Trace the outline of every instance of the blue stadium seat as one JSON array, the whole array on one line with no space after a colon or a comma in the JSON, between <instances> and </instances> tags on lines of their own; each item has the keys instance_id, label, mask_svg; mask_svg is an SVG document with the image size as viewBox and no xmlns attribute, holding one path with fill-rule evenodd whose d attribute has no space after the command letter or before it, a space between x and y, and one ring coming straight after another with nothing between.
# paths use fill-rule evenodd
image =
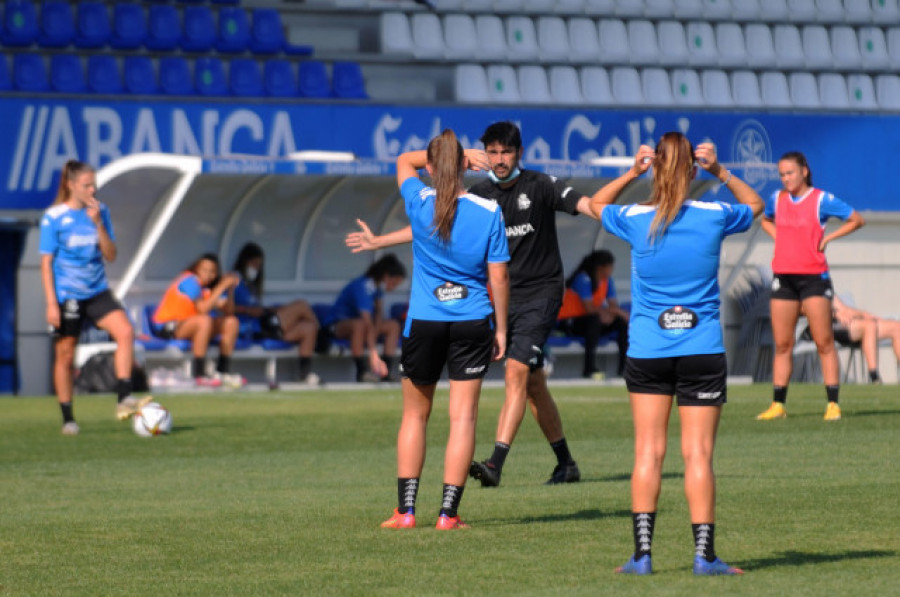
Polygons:
<instances>
[{"instance_id":1,"label":"blue stadium seat","mask_svg":"<svg viewBox=\"0 0 900 597\"><path fill-rule=\"evenodd\" d=\"M116 58L112 55L93 55L88 57L88 86L91 91L102 94L119 94L123 92L122 79Z\"/></svg>"},{"instance_id":2,"label":"blue stadium seat","mask_svg":"<svg viewBox=\"0 0 900 597\"><path fill-rule=\"evenodd\" d=\"M274 9L265 9L259 8L253 10L251 33L249 44L251 51L258 54L273 54L281 52L285 45L284 33L279 13Z\"/></svg>"},{"instance_id":3,"label":"blue stadium seat","mask_svg":"<svg viewBox=\"0 0 900 597\"><path fill-rule=\"evenodd\" d=\"M134 49L143 45L147 37L147 21L143 6L139 3L118 2L114 7L112 34L110 40L110 46L117 49Z\"/></svg>"},{"instance_id":4,"label":"blue stadium seat","mask_svg":"<svg viewBox=\"0 0 900 597\"><path fill-rule=\"evenodd\" d=\"M299 90L299 95L303 97L312 98L325 98L332 97L332 91L328 73L325 64L319 61L309 60L300 63L298 68Z\"/></svg>"},{"instance_id":5,"label":"blue stadium seat","mask_svg":"<svg viewBox=\"0 0 900 597\"><path fill-rule=\"evenodd\" d=\"M13 60L13 79L15 88L22 91L27 91L40 92L49 90L49 85L46 66L43 56L36 54L15 54Z\"/></svg>"},{"instance_id":6,"label":"blue stadium seat","mask_svg":"<svg viewBox=\"0 0 900 597\"><path fill-rule=\"evenodd\" d=\"M7 59L5 55L0 55L0 91L10 90L12 87L12 80Z\"/></svg>"},{"instance_id":7,"label":"blue stadium seat","mask_svg":"<svg viewBox=\"0 0 900 597\"><path fill-rule=\"evenodd\" d=\"M196 92L191 74L190 67L187 61L181 57L164 57L159 59L159 86L163 93L169 95L194 95Z\"/></svg>"},{"instance_id":8,"label":"blue stadium seat","mask_svg":"<svg viewBox=\"0 0 900 597\"><path fill-rule=\"evenodd\" d=\"M239 7L228 6L219 9L218 17L219 21L218 34L215 44L216 49L220 52L240 53L246 51L250 37L250 24L246 11Z\"/></svg>"},{"instance_id":9,"label":"blue stadium seat","mask_svg":"<svg viewBox=\"0 0 900 597\"><path fill-rule=\"evenodd\" d=\"M51 57L50 70L50 79L52 88L58 92L67 93L83 93L86 89L84 70L80 57L74 54L56 54Z\"/></svg>"},{"instance_id":10,"label":"blue stadium seat","mask_svg":"<svg viewBox=\"0 0 900 597\"><path fill-rule=\"evenodd\" d=\"M186 339L170 339L160 338L158 335L160 327L152 323L152 316L156 309L157 305L152 304L143 306L140 331L136 336L136 341L143 345L146 350L164 350L169 347L182 351L191 351L191 341Z\"/></svg>"},{"instance_id":11,"label":"blue stadium seat","mask_svg":"<svg viewBox=\"0 0 900 597\"><path fill-rule=\"evenodd\" d=\"M145 40L145 47L150 50L159 51L168 51L177 48L181 39L181 21L176 8L170 5L160 4L150 5L149 11L147 36Z\"/></svg>"},{"instance_id":12,"label":"blue stadium seat","mask_svg":"<svg viewBox=\"0 0 900 597\"><path fill-rule=\"evenodd\" d=\"M83 1L78 4L76 32L74 42L77 47L90 49L104 47L108 43L111 32L110 20L107 6L104 2L90 1Z\"/></svg>"},{"instance_id":13,"label":"blue stadium seat","mask_svg":"<svg viewBox=\"0 0 900 597\"><path fill-rule=\"evenodd\" d=\"M263 89L262 76L258 62L253 59L239 59L231 60L229 73L230 83L230 88L233 95L247 97L257 97L263 95Z\"/></svg>"},{"instance_id":14,"label":"blue stadium seat","mask_svg":"<svg viewBox=\"0 0 900 597\"><path fill-rule=\"evenodd\" d=\"M357 62L337 61L333 63L332 83L335 97L347 99L368 99L369 97L365 88L365 83L360 66Z\"/></svg>"},{"instance_id":15,"label":"blue stadium seat","mask_svg":"<svg viewBox=\"0 0 900 597\"><path fill-rule=\"evenodd\" d=\"M150 95L159 93L159 88L153 62L149 57L143 56L129 56L124 59L123 77L125 90L131 94Z\"/></svg>"},{"instance_id":16,"label":"blue stadium seat","mask_svg":"<svg viewBox=\"0 0 900 597\"><path fill-rule=\"evenodd\" d=\"M192 5L184 8L182 22L183 26L180 44L182 50L193 52L206 52L212 48L216 38L216 30L213 13L208 6Z\"/></svg>"},{"instance_id":17,"label":"blue stadium seat","mask_svg":"<svg viewBox=\"0 0 900 597\"><path fill-rule=\"evenodd\" d=\"M221 96L228 95L228 87L225 76L224 67L222 61L217 58L198 58L195 62L194 66L195 70L195 85L200 95L211 96Z\"/></svg>"},{"instance_id":18,"label":"blue stadium seat","mask_svg":"<svg viewBox=\"0 0 900 597\"><path fill-rule=\"evenodd\" d=\"M71 4L64 0L47 0L42 4L40 26L37 39L40 46L50 48L59 48L68 46L73 40L75 33L75 22Z\"/></svg>"},{"instance_id":19,"label":"blue stadium seat","mask_svg":"<svg viewBox=\"0 0 900 597\"><path fill-rule=\"evenodd\" d=\"M270 59L265 62L264 73L264 86L266 94L273 97L296 97L298 93L297 80L292 62L281 59Z\"/></svg>"},{"instance_id":20,"label":"blue stadium seat","mask_svg":"<svg viewBox=\"0 0 900 597\"><path fill-rule=\"evenodd\" d=\"M3 20L3 26L0 38L4 45L22 47L31 45L36 40L38 33L38 25L35 4L29 0L10 0L6 3Z\"/></svg>"},{"instance_id":21,"label":"blue stadium seat","mask_svg":"<svg viewBox=\"0 0 900 597\"><path fill-rule=\"evenodd\" d=\"M210 1L214 4L224 4L235 5L240 3L240 0L212 0Z\"/></svg>"}]
</instances>

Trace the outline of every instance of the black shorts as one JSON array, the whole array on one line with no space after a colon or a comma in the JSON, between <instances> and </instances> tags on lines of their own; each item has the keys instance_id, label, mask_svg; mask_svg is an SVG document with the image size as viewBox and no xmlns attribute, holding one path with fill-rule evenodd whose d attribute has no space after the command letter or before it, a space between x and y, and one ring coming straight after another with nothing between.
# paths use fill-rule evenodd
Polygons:
<instances>
[{"instance_id":1,"label":"black shorts","mask_svg":"<svg viewBox=\"0 0 900 597\"><path fill-rule=\"evenodd\" d=\"M833 288L831 280L827 272L822 274L775 274L771 286L771 298L796 301L802 301L811 297L824 297L830 300L833 296Z\"/></svg>"},{"instance_id":2,"label":"black shorts","mask_svg":"<svg viewBox=\"0 0 900 597\"><path fill-rule=\"evenodd\" d=\"M727 361L724 353L714 354L694 355L675 357L645 359L627 357L624 376L629 393L677 396L677 405L682 406L712 406L724 404L726 400Z\"/></svg>"},{"instance_id":3,"label":"black shorts","mask_svg":"<svg viewBox=\"0 0 900 597\"><path fill-rule=\"evenodd\" d=\"M494 329L490 317L485 319L449 322L418 320L413 319L409 324L409 335L402 338L402 352L400 366L401 374L417 385L431 385L437 383L446 362L449 380L467 380L483 378L487 372L493 351Z\"/></svg>"},{"instance_id":4,"label":"black shorts","mask_svg":"<svg viewBox=\"0 0 900 597\"><path fill-rule=\"evenodd\" d=\"M561 306L561 299L540 299L530 302L510 304L508 313L507 358L513 359L529 366L531 372L544 366L544 355L543 348L551 332L556 325L558 312Z\"/></svg>"},{"instance_id":5,"label":"black shorts","mask_svg":"<svg viewBox=\"0 0 900 597\"><path fill-rule=\"evenodd\" d=\"M51 333L56 337L79 337L85 321L88 320L95 324L111 312L118 310L124 311L122 304L115 298L111 291L107 289L87 299L69 299L59 304L60 314L60 327L51 327Z\"/></svg>"}]
</instances>

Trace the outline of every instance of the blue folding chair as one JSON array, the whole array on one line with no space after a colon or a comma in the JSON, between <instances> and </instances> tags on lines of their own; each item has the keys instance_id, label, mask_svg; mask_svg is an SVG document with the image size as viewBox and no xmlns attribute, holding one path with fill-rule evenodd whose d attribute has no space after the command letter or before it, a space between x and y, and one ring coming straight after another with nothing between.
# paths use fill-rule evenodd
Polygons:
<instances>
[{"instance_id":1,"label":"blue folding chair","mask_svg":"<svg viewBox=\"0 0 900 597\"><path fill-rule=\"evenodd\" d=\"M229 75L231 92L236 96L249 97L258 97L263 95L263 87L262 76L258 62L253 59L233 59L229 66L230 70Z\"/></svg>"},{"instance_id":2,"label":"blue folding chair","mask_svg":"<svg viewBox=\"0 0 900 597\"><path fill-rule=\"evenodd\" d=\"M170 5L162 4L154 4L149 7L147 35L144 44L147 49L157 51L169 51L177 48L181 38L181 20L176 8Z\"/></svg>"},{"instance_id":3,"label":"blue folding chair","mask_svg":"<svg viewBox=\"0 0 900 597\"><path fill-rule=\"evenodd\" d=\"M225 76L224 67L221 61L217 58L200 58L195 61L194 67L195 69L195 86L200 95L211 96L221 96L228 95L228 87Z\"/></svg>"},{"instance_id":4,"label":"blue folding chair","mask_svg":"<svg viewBox=\"0 0 900 597\"><path fill-rule=\"evenodd\" d=\"M86 89L84 70L80 57L73 54L56 54L51 57L50 70L50 79L52 88L58 92L67 93L83 93Z\"/></svg>"},{"instance_id":5,"label":"blue folding chair","mask_svg":"<svg viewBox=\"0 0 900 597\"><path fill-rule=\"evenodd\" d=\"M108 9L106 3L94 1L82 1L78 4L76 33L74 40L76 47L90 49L101 48L108 44L111 33L111 27Z\"/></svg>"},{"instance_id":6,"label":"blue folding chair","mask_svg":"<svg viewBox=\"0 0 900 597\"><path fill-rule=\"evenodd\" d=\"M68 1L58 0L47 0L42 4L40 26L37 39L39 45L48 48L60 48L68 46L73 40L75 33L75 20L71 5Z\"/></svg>"},{"instance_id":7,"label":"blue folding chair","mask_svg":"<svg viewBox=\"0 0 900 597\"><path fill-rule=\"evenodd\" d=\"M113 27L109 45L116 49L135 49L144 44L148 33L147 22L143 6L139 3L118 2L114 7L113 16Z\"/></svg>"},{"instance_id":8,"label":"blue folding chair","mask_svg":"<svg viewBox=\"0 0 900 597\"><path fill-rule=\"evenodd\" d=\"M149 57L143 56L129 56L124 59L123 77L125 90L129 93L143 95L151 95L159 93L159 88L153 62Z\"/></svg>"},{"instance_id":9,"label":"blue folding chair","mask_svg":"<svg viewBox=\"0 0 900 597\"><path fill-rule=\"evenodd\" d=\"M276 9L257 8L252 11L252 24L249 45L252 52L259 54L273 54L283 51L285 40L280 15Z\"/></svg>"},{"instance_id":10,"label":"blue folding chair","mask_svg":"<svg viewBox=\"0 0 900 597\"><path fill-rule=\"evenodd\" d=\"M38 33L38 25L35 4L29 0L10 0L6 3L3 21L3 26L0 38L4 45L22 47L31 45L36 40Z\"/></svg>"},{"instance_id":11,"label":"blue folding chair","mask_svg":"<svg viewBox=\"0 0 900 597\"><path fill-rule=\"evenodd\" d=\"M319 61L309 60L300 63L298 69L298 80L299 96L309 98L327 98L332 97L332 91L329 76L325 64Z\"/></svg>"},{"instance_id":12,"label":"blue folding chair","mask_svg":"<svg viewBox=\"0 0 900 597\"><path fill-rule=\"evenodd\" d=\"M182 36L180 44L182 50L192 52L205 52L213 48L216 37L216 28L213 14L209 6L192 5L184 8Z\"/></svg>"},{"instance_id":13,"label":"blue folding chair","mask_svg":"<svg viewBox=\"0 0 900 597\"><path fill-rule=\"evenodd\" d=\"M250 38L250 25L246 10L239 7L228 6L219 9L218 19L218 36L214 45L219 52L237 53L244 52L247 48Z\"/></svg>"},{"instance_id":14,"label":"blue folding chair","mask_svg":"<svg viewBox=\"0 0 900 597\"><path fill-rule=\"evenodd\" d=\"M364 78L359 63L343 61L335 61L333 65L332 81L334 96L346 99L368 99L369 97L366 91Z\"/></svg>"},{"instance_id":15,"label":"blue folding chair","mask_svg":"<svg viewBox=\"0 0 900 597\"><path fill-rule=\"evenodd\" d=\"M119 94L123 92L122 79L118 64L116 58L112 55L107 55L93 55L88 57L88 86L91 91L101 94Z\"/></svg>"},{"instance_id":16,"label":"blue folding chair","mask_svg":"<svg viewBox=\"0 0 900 597\"><path fill-rule=\"evenodd\" d=\"M15 54L13 60L13 78L15 89L22 91L41 92L50 90L45 62L43 56L36 54Z\"/></svg>"},{"instance_id":17,"label":"blue folding chair","mask_svg":"<svg viewBox=\"0 0 900 597\"><path fill-rule=\"evenodd\" d=\"M294 67L292 63L286 60L280 59L272 59L265 61L264 74L264 86L266 94L273 97L297 97L298 91L297 80Z\"/></svg>"},{"instance_id":18,"label":"blue folding chair","mask_svg":"<svg viewBox=\"0 0 900 597\"><path fill-rule=\"evenodd\" d=\"M164 57L159 60L159 86L163 93L169 95L195 95L196 91L194 87L193 80L188 62L183 57Z\"/></svg>"}]
</instances>

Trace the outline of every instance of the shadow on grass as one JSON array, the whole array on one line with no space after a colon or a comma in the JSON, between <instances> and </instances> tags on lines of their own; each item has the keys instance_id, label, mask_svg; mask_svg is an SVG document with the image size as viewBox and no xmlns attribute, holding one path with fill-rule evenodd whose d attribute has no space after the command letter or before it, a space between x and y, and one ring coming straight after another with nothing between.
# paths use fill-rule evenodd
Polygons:
<instances>
[{"instance_id":1,"label":"shadow on grass","mask_svg":"<svg viewBox=\"0 0 900 597\"><path fill-rule=\"evenodd\" d=\"M575 512L565 513L557 513L540 516L530 516L518 518L508 518L487 520L479 524L479 526L491 526L522 525L526 524L600 520L612 518L631 518L632 514L630 510L621 510L606 512L596 509L588 509Z\"/></svg>"},{"instance_id":2,"label":"shadow on grass","mask_svg":"<svg viewBox=\"0 0 900 597\"><path fill-rule=\"evenodd\" d=\"M616 475L612 475L595 479L588 479L587 482L612 482L631 481L631 472ZM683 478L683 473L675 472L662 473L662 479L678 479ZM581 482L585 482L584 478Z\"/></svg>"},{"instance_id":3,"label":"shadow on grass","mask_svg":"<svg viewBox=\"0 0 900 597\"><path fill-rule=\"evenodd\" d=\"M885 410L863 411L859 411L853 410L848 413L848 417L855 417L891 415L896 415L900 414L900 410Z\"/></svg>"},{"instance_id":4,"label":"shadow on grass","mask_svg":"<svg viewBox=\"0 0 900 597\"><path fill-rule=\"evenodd\" d=\"M820 553L792 551L779 552L773 557L746 560L734 564L746 570L756 570L769 567L810 565L851 560L891 557L897 556L897 552L892 550L869 550L847 551L832 553Z\"/></svg>"}]
</instances>

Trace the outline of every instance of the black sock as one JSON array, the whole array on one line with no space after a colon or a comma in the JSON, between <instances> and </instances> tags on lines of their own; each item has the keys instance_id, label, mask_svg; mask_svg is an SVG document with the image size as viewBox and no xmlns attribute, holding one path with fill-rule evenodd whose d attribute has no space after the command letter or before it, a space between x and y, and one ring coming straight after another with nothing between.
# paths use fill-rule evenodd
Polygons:
<instances>
[{"instance_id":1,"label":"black sock","mask_svg":"<svg viewBox=\"0 0 900 597\"><path fill-rule=\"evenodd\" d=\"M64 423L74 422L73 405L71 401L69 402L64 402L59 404L61 410Z\"/></svg>"},{"instance_id":2,"label":"black sock","mask_svg":"<svg viewBox=\"0 0 900 597\"><path fill-rule=\"evenodd\" d=\"M828 402L838 403L840 386L838 385L825 385L826 393Z\"/></svg>"},{"instance_id":3,"label":"black sock","mask_svg":"<svg viewBox=\"0 0 900 597\"><path fill-rule=\"evenodd\" d=\"M311 366L311 357L307 357L301 356L299 359L299 366L298 370L300 379L305 379L310 372Z\"/></svg>"},{"instance_id":4,"label":"black sock","mask_svg":"<svg viewBox=\"0 0 900 597\"><path fill-rule=\"evenodd\" d=\"M231 358L227 355L219 354L217 362L217 371L220 373L230 373L230 368Z\"/></svg>"},{"instance_id":5,"label":"black sock","mask_svg":"<svg viewBox=\"0 0 900 597\"><path fill-rule=\"evenodd\" d=\"M394 367L395 360L395 356L382 355L382 359L385 363L387 367L388 372L386 377L390 377Z\"/></svg>"},{"instance_id":6,"label":"black sock","mask_svg":"<svg viewBox=\"0 0 900 597\"><path fill-rule=\"evenodd\" d=\"M869 374L870 382L874 383L880 381L880 377L879 373L877 369L872 369L874 370L869 370Z\"/></svg>"},{"instance_id":7,"label":"black sock","mask_svg":"<svg viewBox=\"0 0 900 597\"><path fill-rule=\"evenodd\" d=\"M117 398L119 403L126 397L130 395L132 391L132 384L131 379L117 379Z\"/></svg>"},{"instance_id":8,"label":"black sock","mask_svg":"<svg viewBox=\"0 0 900 597\"><path fill-rule=\"evenodd\" d=\"M695 547L695 555L704 557L707 562L713 562L716 558L714 544L715 523L702 523L700 524L692 524L692 529L694 537Z\"/></svg>"},{"instance_id":9,"label":"black sock","mask_svg":"<svg viewBox=\"0 0 900 597\"><path fill-rule=\"evenodd\" d=\"M550 444L557 458L559 465L565 465L573 462L567 443L566 439L564 438Z\"/></svg>"},{"instance_id":10,"label":"black sock","mask_svg":"<svg viewBox=\"0 0 900 597\"><path fill-rule=\"evenodd\" d=\"M493 464L496 470L500 471L504 465L507 456L510 450L510 445L502 442L495 442L494 451L488 461Z\"/></svg>"},{"instance_id":11,"label":"black sock","mask_svg":"<svg viewBox=\"0 0 900 597\"><path fill-rule=\"evenodd\" d=\"M786 404L787 390L787 386L773 386L773 398L774 402L778 402L782 404Z\"/></svg>"},{"instance_id":12,"label":"black sock","mask_svg":"<svg viewBox=\"0 0 900 597\"><path fill-rule=\"evenodd\" d=\"M364 375L368 370L368 361L367 357L354 357L354 360L356 368L356 378L358 382L362 380Z\"/></svg>"},{"instance_id":13,"label":"black sock","mask_svg":"<svg viewBox=\"0 0 900 597\"><path fill-rule=\"evenodd\" d=\"M457 486L444 483L443 488L443 497L440 515L445 515L452 518L457 516L458 509L464 489L464 486Z\"/></svg>"},{"instance_id":14,"label":"black sock","mask_svg":"<svg viewBox=\"0 0 900 597\"><path fill-rule=\"evenodd\" d=\"M203 377L205 374L205 357L194 357L192 364L192 375L194 378Z\"/></svg>"},{"instance_id":15,"label":"black sock","mask_svg":"<svg viewBox=\"0 0 900 597\"><path fill-rule=\"evenodd\" d=\"M636 561L645 555L651 555L651 547L655 523L656 512L644 512L640 513L632 513L634 543L635 547L634 558Z\"/></svg>"},{"instance_id":16,"label":"black sock","mask_svg":"<svg viewBox=\"0 0 900 597\"><path fill-rule=\"evenodd\" d=\"M414 514L414 512L419 484L419 478L398 478L398 512L402 514L410 513Z\"/></svg>"}]
</instances>

